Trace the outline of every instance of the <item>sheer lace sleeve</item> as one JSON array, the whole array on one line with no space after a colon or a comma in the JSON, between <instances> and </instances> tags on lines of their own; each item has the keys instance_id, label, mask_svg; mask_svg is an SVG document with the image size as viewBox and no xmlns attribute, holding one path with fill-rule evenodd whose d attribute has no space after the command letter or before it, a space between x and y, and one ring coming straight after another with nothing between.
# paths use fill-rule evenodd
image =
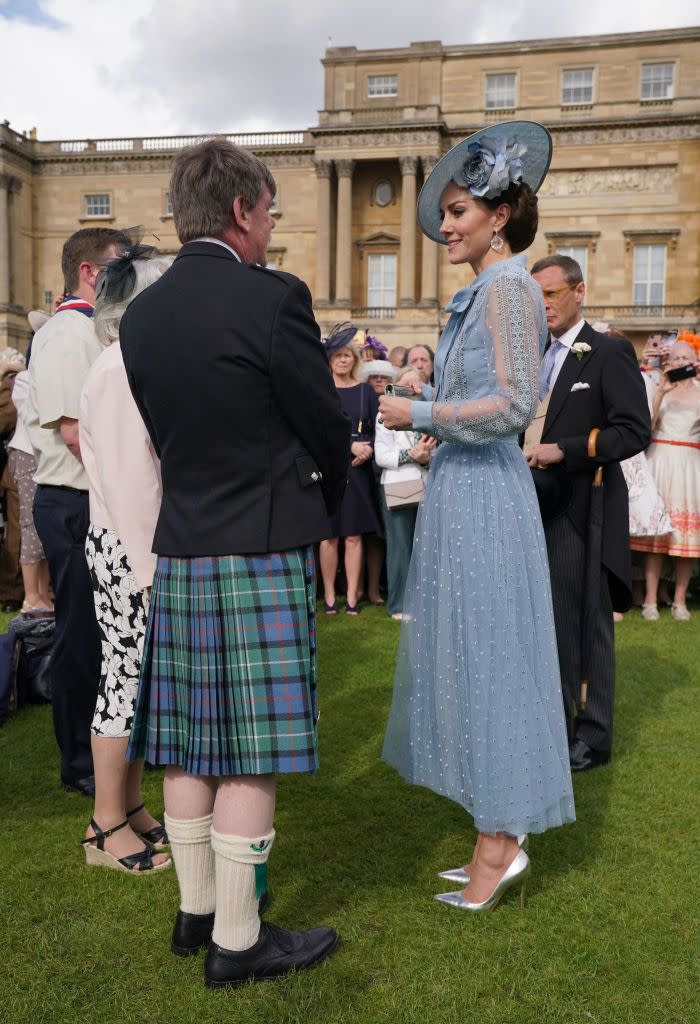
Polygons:
<instances>
[{"instance_id":1,"label":"sheer lace sleeve","mask_svg":"<svg viewBox=\"0 0 700 1024\"><path fill-rule=\"evenodd\" d=\"M486 386L476 388L482 395L469 398L469 392L474 392L473 381L465 364L463 347L454 353L446 370L445 388L440 390L446 400L432 403L432 435L454 443L484 444L501 437L521 433L535 415L538 402L539 362L541 337L544 330L544 319L541 299L534 286L525 276L503 274L495 278L479 306L475 322L466 329L478 331L480 338L475 339L483 348L484 366L476 374Z\"/></svg>"}]
</instances>

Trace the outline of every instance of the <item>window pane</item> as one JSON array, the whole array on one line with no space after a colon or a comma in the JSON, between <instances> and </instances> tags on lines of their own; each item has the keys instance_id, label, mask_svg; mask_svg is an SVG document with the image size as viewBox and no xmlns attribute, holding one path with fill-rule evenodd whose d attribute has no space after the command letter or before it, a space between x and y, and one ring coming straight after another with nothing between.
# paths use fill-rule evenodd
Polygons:
<instances>
[{"instance_id":1,"label":"window pane","mask_svg":"<svg viewBox=\"0 0 700 1024\"><path fill-rule=\"evenodd\" d=\"M563 71L562 104L588 104L593 102L593 68L567 70Z\"/></svg>"},{"instance_id":2,"label":"window pane","mask_svg":"<svg viewBox=\"0 0 700 1024\"><path fill-rule=\"evenodd\" d=\"M664 272L665 258L665 246L655 245L650 247L651 253L651 275L652 279L658 279L662 277Z\"/></svg>"},{"instance_id":3,"label":"window pane","mask_svg":"<svg viewBox=\"0 0 700 1024\"><path fill-rule=\"evenodd\" d=\"M633 274L633 300L635 304L648 304L660 305L664 304L665 290L665 277L666 247L662 245L639 245L634 247Z\"/></svg>"},{"instance_id":4,"label":"window pane","mask_svg":"<svg viewBox=\"0 0 700 1024\"><path fill-rule=\"evenodd\" d=\"M100 216L104 217L110 215L111 199L109 194L89 194L85 196L85 216Z\"/></svg>"},{"instance_id":5,"label":"window pane","mask_svg":"<svg viewBox=\"0 0 700 1024\"><path fill-rule=\"evenodd\" d=\"M368 257L368 280L367 303L368 307L394 307L396 303L396 275L397 257L393 254L373 254Z\"/></svg>"},{"instance_id":6,"label":"window pane","mask_svg":"<svg viewBox=\"0 0 700 1024\"><path fill-rule=\"evenodd\" d=\"M368 97L387 96L397 96L397 88L398 80L396 75L380 75L374 76L370 75L368 78Z\"/></svg>"},{"instance_id":7,"label":"window pane","mask_svg":"<svg viewBox=\"0 0 700 1024\"><path fill-rule=\"evenodd\" d=\"M669 99L673 97L674 64L642 64L641 99Z\"/></svg>"},{"instance_id":8,"label":"window pane","mask_svg":"<svg viewBox=\"0 0 700 1024\"><path fill-rule=\"evenodd\" d=\"M579 246L574 245L570 246L561 246L556 250L559 254L567 256L575 260L581 268L582 273L585 281L587 270L587 260L588 250L586 246Z\"/></svg>"},{"instance_id":9,"label":"window pane","mask_svg":"<svg viewBox=\"0 0 700 1024\"><path fill-rule=\"evenodd\" d=\"M509 109L515 107L515 74L486 75L486 107L489 109Z\"/></svg>"}]
</instances>

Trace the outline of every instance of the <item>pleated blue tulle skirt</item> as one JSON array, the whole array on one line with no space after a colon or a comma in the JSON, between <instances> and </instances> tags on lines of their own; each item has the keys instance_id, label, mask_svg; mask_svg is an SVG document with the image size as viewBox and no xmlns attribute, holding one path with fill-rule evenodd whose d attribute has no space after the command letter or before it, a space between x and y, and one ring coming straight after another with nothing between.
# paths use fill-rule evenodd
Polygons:
<instances>
[{"instance_id":1,"label":"pleated blue tulle skirt","mask_svg":"<svg viewBox=\"0 0 700 1024\"><path fill-rule=\"evenodd\" d=\"M420 784L461 804L472 815L479 832L536 833L575 820L575 816L545 541L532 478L515 437L481 446L440 445L432 462L424 501L419 513L403 608L406 616L401 633L392 704L382 757L410 783Z\"/></svg>"}]
</instances>

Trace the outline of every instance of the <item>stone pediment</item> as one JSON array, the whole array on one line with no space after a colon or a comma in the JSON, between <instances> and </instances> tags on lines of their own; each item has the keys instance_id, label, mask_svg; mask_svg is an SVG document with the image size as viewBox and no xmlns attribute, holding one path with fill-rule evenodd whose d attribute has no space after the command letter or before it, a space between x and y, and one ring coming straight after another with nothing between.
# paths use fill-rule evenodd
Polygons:
<instances>
[{"instance_id":1,"label":"stone pediment","mask_svg":"<svg viewBox=\"0 0 700 1024\"><path fill-rule=\"evenodd\" d=\"M380 231L367 236L357 241L356 245L362 249L391 246L398 246L401 242L399 237L389 233Z\"/></svg>"}]
</instances>

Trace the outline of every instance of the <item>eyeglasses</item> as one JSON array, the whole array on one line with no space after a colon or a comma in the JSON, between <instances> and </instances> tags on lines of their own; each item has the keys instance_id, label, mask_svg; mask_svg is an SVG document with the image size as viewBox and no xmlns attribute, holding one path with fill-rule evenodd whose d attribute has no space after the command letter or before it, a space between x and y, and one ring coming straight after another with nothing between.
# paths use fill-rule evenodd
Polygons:
<instances>
[{"instance_id":1,"label":"eyeglasses","mask_svg":"<svg viewBox=\"0 0 700 1024\"><path fill-rule=\"evenodd\" d=\"M551 289L549 290L541 289L545 301L552 303L558 301L558 296L567 291L576 289L577 285L568 285L557 289Z\"/></svg>"}]
</instances>

